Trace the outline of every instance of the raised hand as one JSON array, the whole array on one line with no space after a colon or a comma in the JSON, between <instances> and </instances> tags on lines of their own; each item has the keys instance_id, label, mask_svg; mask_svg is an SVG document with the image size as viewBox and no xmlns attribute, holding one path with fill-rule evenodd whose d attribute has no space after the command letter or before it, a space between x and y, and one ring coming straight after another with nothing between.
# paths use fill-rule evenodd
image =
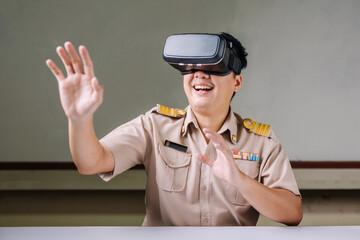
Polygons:
<instances>
[{"instance_id":1,"label":"raised hand","mask_svg":"<svg viewBox=\"0 0 360 240\"><path fill-rule=\"evenodd\" d=\"M204 155L198 153L196 156L198 160L207 164L212 168L214 175L223 180L233 185L237 184L234 182L236 175L242 174L238 168L233 157L232 153L227 146L223 137L214 131L204 128L203 131L206 137L211 140L215 148L217 153L217 157L215 161L209 158Z\"/></svg>"},{"instance_id":2,"label":"raised hand","mask_svg":"<svg viewBox=\"0 0 360 240\"><path fill-rule=\"evenodd\" d=\"M61 103L67 117L74 121L80 122L90 118L101 104L103 99L103 88L95 76L91 59L88 52L84 46L79 47L80 58L71 42L65 42L65 49L59 46L56 50L64 65L67 73L66 78L61 71L52 60L48 59L46 63L55 76L58 82ZM80 63L82 58L83 65Z\"/></svg>"}]
</instances>

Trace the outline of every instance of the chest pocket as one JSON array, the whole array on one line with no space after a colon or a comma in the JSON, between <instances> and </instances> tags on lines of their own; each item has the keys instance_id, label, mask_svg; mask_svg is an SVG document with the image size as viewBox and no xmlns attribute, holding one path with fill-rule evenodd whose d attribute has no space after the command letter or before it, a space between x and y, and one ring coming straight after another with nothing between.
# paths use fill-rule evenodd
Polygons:
<instances>
[{"instance_id":1,"label":"chest pocket","mask_svg":"<svg viewBox=\"0 0 360 240\"><path fill-rule=\"evenodd\" d=\"M234 159L237 165L241 172L254 179L258 179L257 178L259 174L260 165L257 161L243 160L238 160ZM249 205L249 204L245 199L240 192L236 187L225 182L223 183L224 187L224 193L227 200L236 205Z\"/></svg>"},{"instance_id":2,"label":"chest pocket","mask_svg":"<svg viewBox=\"0 0 360 240\"><path fill-rule=\"evenodd\" d=\"M157 160L156 179L158 186L164 190L169 191L175 192L182 191L185 187L187 179L190 161L191 159L191 154L189 153L181 152L181 151L164 146L160 143L158 146L158 154L160 159Z\"/></svg>"}]
</instances>

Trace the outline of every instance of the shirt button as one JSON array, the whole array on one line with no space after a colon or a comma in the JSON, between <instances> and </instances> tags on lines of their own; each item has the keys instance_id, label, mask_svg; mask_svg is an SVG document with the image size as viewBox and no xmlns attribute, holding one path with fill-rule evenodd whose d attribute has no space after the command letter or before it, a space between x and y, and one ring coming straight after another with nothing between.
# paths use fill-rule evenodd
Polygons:
<instances>
[{"instance_id":1,"label":"shirt button","mask_svg":"<svg viewBox=\"0 0 360 240\"><path fill-rule=\"evenodd\" d=\"M206 185L204 185L200 188L204 191L207 189Z\"/></svg>"},{"instance_id":2,"label":"shirt button","mask_svg":"<svg viewBox=\"0 0 360 240\"><path fill-rule=\"evenodd\" d=\"M203 220L206 224L208 222L208 218L206 217L204 217Z\"/></svg>"}]
</instances>

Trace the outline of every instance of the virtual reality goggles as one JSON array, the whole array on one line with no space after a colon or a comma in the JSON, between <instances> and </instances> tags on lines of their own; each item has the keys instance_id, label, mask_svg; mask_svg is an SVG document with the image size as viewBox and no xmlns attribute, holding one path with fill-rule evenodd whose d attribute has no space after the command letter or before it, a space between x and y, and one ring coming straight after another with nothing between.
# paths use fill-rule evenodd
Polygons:
<instances>
[{"instance_id":1,"label":"virtual reality goggles","mask_svg":"<svg viewBox=\"0 0 360 240\"><path fill-rule=\"evenodd\" d=\"M180 71L182 75L198 71L203 71L208 74L217 75L227 75L234 71L237 75L241 73L241 69L242 67L240 59L237 58L232 47L232 42L229 42L220 35L216 34L176 34L168 37L165 43L163 54L163 59L176 69Z\"/></svg>"}]
</instances>

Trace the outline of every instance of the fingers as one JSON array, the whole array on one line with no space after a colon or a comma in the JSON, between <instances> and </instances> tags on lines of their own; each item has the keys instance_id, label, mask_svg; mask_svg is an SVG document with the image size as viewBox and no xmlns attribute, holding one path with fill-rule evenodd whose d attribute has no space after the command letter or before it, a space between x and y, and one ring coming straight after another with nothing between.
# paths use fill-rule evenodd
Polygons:
<instances>
[{"instance_id":1,"label":"fingers","mask_svg":"<svg viewBox=\"0 0 360 240\"><path fill-rule=\"evenodd\" d=\"M76 51L74 47L70 42L66 42L65 44L65 48L67 51L69 55L72 62L72 65L76 73L80 73L80 74L84 73L81 65L81 61L79 56Z\"/></svg>"},{"instance_id":2,"label":"fingers","mask_svg":"<svg viewBox=\"0 0 360 240\"><path fill-rule=\"evenodd\" d=\"M75 73L75 71L72 65L72 61L71 60L68 56L63 48L59 46L56 50L58 54L64 65L68 75L71 75Z\"/></svg>"},{"instance_id":3,"label":"fingers","mask_svg":"<svg viewBox=\"0 0 360 240\"><path fill-rule=\"evenodd\" d=\"M62 72L56 65L52 60L48 59L46 62L46 64L48 67L52 72L55 76L58 81L61 81L65 79L65 78Z\"/></svg>"},{"instance_id":4,"label":"fingers","mask_svg":"<svg viewBox=\"0 0 360 240\"><path fill-rule=\"evenodd\" d=\"M80 46L79 48L79 52L83 62L84 66L84 70L85 74L89 75L91 78L95 76L94 75L93 64L89 54L87 50L84 46Z\"/></svg>"},{"instance_id":5,"label":"fingers","mask_svg":"<svg viewBox=\"0 0 360 240\"><path fill-rule=\"evenodd\" d=\"M196 153L196 158L200 161L210 166L211 167L213 167L214 163L214 160L213 160L209 158L204 155L198 153L197 155Z\"/></svg>"},{"instance_id":6,"label":"fingers","mask_svg":"<svg viewBox=\"0 0 360 240\"><path fill-rule=\"evenodd\" d=\"M214 131L206 128L204 128L203 131L205 134L205 136L211 140L216 148L228 149L227 148L227 146L222 136Z\"/></svg>"},{"instance_id":7,"label":"fingers","mask_svg":"<svg viewBox=\"0 0 360 240\"><path fill-rule=\"evenodd\" d=\"M228 147L224 139L221 135L216 132L209 129L204 128L203 131L208 139L210 139L216 149L217 155L217 161L218 159L230 161L234 161L233 155L231 151Z\"/></svg>"},{"instance_id":8,"label":"fingers","mask_svg":"<svg viewBox=\"0 0 360 240\"><path fill-rule=\"evenodd\" d=\"M92 61L88 52L84 46L80 46L79 48L79 52L81 56L81 59L77 53L74 47L71 42L67 42L64 44L65 48L59 46L56 50L66 69L68 75L75 74L75 73L88 75L91 80L94 76L94 73ZM82 59L84 65L84 69L83 71L81 60Z\"/></svg>"}]
</instances>

